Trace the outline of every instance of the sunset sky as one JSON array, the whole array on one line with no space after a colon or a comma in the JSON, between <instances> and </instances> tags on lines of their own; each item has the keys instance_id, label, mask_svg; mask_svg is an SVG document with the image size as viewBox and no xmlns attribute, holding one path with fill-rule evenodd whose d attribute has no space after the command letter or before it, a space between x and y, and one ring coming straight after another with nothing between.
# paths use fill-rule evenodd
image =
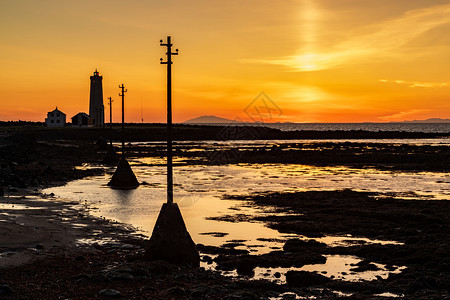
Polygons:
<instances>
[{"instance_id":1,"label":"sunset sky","mask_svg":"<svg viewBox=\"0 0 450 300\"><path fill-rule=\"evenodd\" d=\"M250 121L249 109L256 109L267 122L385 122L432 118L450 118L450 1L432 0L241 0L175 1L131 0L127 1L105 0L88 1L44 0L0 0L1 37L0 42L1 80L2 86L0 120L18 120L43 121L47 112L57 107L71 117L76 113L89 111L89 78L97 68L103 79L106 121L110 121L106 98L112 96L114 121L120 121L119 83L128 89L126 96L126 122L141 122L141 106L145 122L165 122L165 66L158 64L165 52L158 42L170 34L181 55L174 57L173 73L174 122L179 122L203 115L214 115L225 118ZM262 92L266 93L263 100L274 108L271 115L265 114L260 99L253 101Z\"/></svg>"}]
</instances>

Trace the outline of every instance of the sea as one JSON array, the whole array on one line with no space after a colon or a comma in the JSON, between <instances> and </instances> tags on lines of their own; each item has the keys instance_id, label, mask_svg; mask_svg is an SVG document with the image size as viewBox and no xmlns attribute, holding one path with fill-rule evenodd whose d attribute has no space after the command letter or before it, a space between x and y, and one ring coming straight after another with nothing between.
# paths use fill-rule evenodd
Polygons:
<instances>
[{"instance_id":1,"label":"sea","mask_svg":"<svg viewBox=\"0 0 450 300\"><path fill-rule=\"evenodd\" d=\"M262 126L281 130L282 131L297 131L295 130L304 131L350 131L354 130L359 131L370 131L374 132L385 131L408 132L442 133L450 133L450 123L213 123L200 123L194 125L235 126Z\"/></svg>"}]
</instances>

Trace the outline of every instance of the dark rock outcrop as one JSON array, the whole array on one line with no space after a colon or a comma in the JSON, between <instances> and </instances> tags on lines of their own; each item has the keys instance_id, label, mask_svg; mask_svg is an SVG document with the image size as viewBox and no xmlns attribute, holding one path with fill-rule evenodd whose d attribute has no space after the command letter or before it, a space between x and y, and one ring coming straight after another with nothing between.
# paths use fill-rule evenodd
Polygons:
<instances>
[{"instance_id":1,"label":"dark rock outcrop","mask_svg":"<svg viewBox=\"0 0 450 300\"><path fill-rule=\"evenodd\" d=\"M288 271L286 274L286 280L288 284L288 285L298 287L304 287L308 286L321 285L330 281L330 279L322 275L310 272L304 271Z\"/></svg>"}]
</instances>

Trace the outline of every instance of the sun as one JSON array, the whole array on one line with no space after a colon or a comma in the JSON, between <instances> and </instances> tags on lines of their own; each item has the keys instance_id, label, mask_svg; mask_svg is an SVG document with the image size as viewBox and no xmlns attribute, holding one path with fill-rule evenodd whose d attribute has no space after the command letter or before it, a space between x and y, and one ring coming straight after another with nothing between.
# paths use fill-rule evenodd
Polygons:
<instances>
[{"instance_id":1,"label":"sun","mask_svg":"<svg viewBox=\"0 0 450 300\"><path fill-rule=\"evenodd\" d=\"M319 69L319 65L317 63L317 55L315 54L306 54L302 55L299 55L294 58L294 62L295 67L303 71L314 71Z\"/></svg>"}]
</instances>

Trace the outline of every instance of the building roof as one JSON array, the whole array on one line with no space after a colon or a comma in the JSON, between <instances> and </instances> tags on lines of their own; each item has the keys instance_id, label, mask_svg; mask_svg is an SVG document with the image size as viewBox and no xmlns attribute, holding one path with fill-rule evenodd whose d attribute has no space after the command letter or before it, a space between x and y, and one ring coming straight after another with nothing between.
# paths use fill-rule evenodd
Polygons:
<instances>
[{"instance_id":1,"label":"building roof","mask_svg":"<svg viewBox=\"0 0 450 300\"><path fill-rule=\"evenodd\" d=\"M91 116L83 112L80 112L78 113L72 117L70 118L72 119L78 116L79 115L86 116L84 117L91 118Z\"/></svg>"},{"instance_id":2,"label":"building roof","mask_svg":"<svg viewBox=\"0 0 450 300\"><path fill-rule=\"evenodd\" d=\"M58 112L64 115L67 115L61 111L57 108L57 105L56 108L52 111L48 112L50 113L57 112L58 114Z\"/></svg>"}]
</instances>

